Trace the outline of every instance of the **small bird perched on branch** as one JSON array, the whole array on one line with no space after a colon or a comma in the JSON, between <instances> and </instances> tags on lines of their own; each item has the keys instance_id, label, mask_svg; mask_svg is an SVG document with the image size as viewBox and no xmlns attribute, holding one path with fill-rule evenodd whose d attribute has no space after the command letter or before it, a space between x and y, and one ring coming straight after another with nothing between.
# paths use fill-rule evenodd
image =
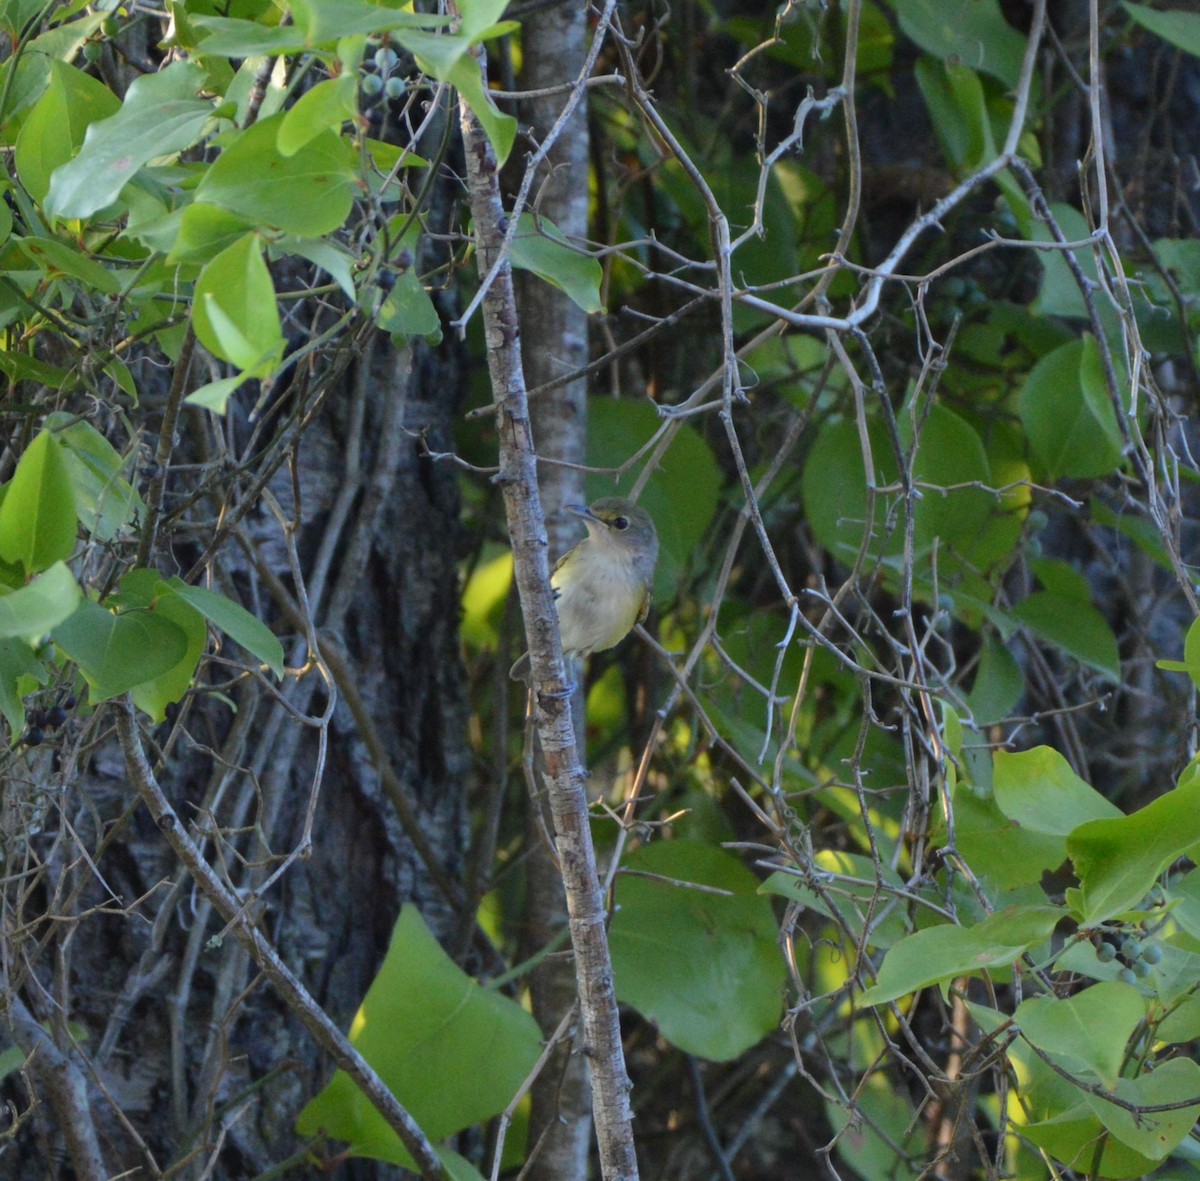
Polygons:
<instances>
[{"instance_id":1,"label":"small bird perched on branch","mask_svg":"<svg viewBox=\"0 0 1200 1181\"><path fill-rule=\"evenodd\" d=\"M626 498L612 497L600 499L589 507L570 505L566 509L582 518L589 535L560 558L551 575L564 654L569 658L586 658L590 653L615 647L647 615L659 545L654 523L648 513ZM516 660L509 673L513 680L531 680L529 653Z\"/></svg>"}]
</instances>

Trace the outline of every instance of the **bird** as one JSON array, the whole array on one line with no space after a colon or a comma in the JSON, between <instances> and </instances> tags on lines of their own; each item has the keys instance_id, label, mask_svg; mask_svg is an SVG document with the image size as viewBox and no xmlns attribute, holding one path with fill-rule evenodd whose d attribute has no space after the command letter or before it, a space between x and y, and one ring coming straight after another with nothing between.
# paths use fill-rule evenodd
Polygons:
<instances>
[{"instance_id":1,"label":"bird","mask_svg":"<svg viewBox=\"0 0 1200 1181\"><path fill-rule=\"evenodd\" d=\"M551 575L564 655L575 660L616 646L648 613L659 542L651 515L625 497L605 497L588 506L567 504L566 509L582 519L588 535L559 559ZM511 679L531 681L529 653L524 653L512 666Z\"/></svg>"}]
</instances>

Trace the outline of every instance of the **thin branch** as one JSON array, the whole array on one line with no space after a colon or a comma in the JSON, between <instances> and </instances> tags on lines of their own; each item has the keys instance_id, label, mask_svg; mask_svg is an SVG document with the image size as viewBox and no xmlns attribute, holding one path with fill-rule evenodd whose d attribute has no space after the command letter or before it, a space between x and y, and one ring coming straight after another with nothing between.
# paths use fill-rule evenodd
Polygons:
<instances>
[{"instance_id":1,"label":"thin branch","mask_svg":"<svg viewBox=\"0 0 1200 1181\"><path fill-rule=\"evenodd\" d=\"M399 1103L372 1068L314 1000L300 980L290 970L199 851L159 786L143 747L132 702L126 697L117 708L117 728L129 778L168 844L262 972L317 1043L356 1084L404 1144L426 1181L444 1181L446 1173L435 1151L415 1121Z\"/></svg>"}]
</instances>

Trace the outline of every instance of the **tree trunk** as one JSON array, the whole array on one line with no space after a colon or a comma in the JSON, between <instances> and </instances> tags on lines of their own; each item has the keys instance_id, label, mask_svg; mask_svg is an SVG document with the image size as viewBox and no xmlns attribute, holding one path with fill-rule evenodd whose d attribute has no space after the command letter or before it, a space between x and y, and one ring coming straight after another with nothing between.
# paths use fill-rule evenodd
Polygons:
<instances>
[{"instance_id":1,"label":"tree trunk","mask_svg":"<svg viewBox=\"0 0 1200 1181\"><path fill-rule=\"evenodd\" d=\"M458 484L454 469L428 459L419 435L446 451L463 384L457 347L398 349L379 335L337 385L271 486L286 523L296 518L295 545L318 635L339 686L322 755L319 727L302 724L260 683L211 666L174 725L142 730L158 779L210 862L255 910L259 928L338 1025L348 1027L387 946L401 903L414 902L437 932L450 936L460 920L398 818L393 792L397 783L445 880L456 878L465 839L466 701L457 648ZM102 1179L113 1175L252 1178L301 1149L292 1125L302 1105L326 1083L331 1067L215 916L128 787L122 758L111 739L111 706L71 718L53 743L22 755L8 772L4 798L6 1027L30 1061L24 1079L10 1074L4 1097L28 1117L0 1156L0 1178ZM296 597L281 522L260 502L244 520L246 551L227 543L211 562L213 582L268 615L272 589ZM213 501L185 502L202 473L168 473L167 508L212 530ZM293 710L316 719L330 696L315 666L281 687ZM188 569L200 549L181 527L157 558L167 575ZM197 459L223 443L206 414L191 422L186 451ZM270 882L281 858L300 845L315 793L312 853ZM274 616L292 667L307 659L295 622ZM339 1175L360 1178L398 1175L392 1167L359 1161ZM368 752L368 737L381 746L394 774L385 781Z\"/></svg>"}]
</instances>

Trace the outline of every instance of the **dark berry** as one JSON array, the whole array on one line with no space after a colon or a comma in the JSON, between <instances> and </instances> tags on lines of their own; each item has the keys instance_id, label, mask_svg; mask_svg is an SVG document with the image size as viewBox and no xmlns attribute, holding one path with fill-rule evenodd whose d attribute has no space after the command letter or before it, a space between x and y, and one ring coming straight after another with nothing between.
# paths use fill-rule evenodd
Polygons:
<instances>
[{"instance_id":1,"label":"dark berry","mask_svg":"<svg viewBox=\"0 0 1200 1181\"><path fill-rule=\"evenodd\" d=\"M57 728L64 724L67 719L67 711L61 706L54 706L46 712L46 725L50 728Z\"/></svg>"},{"instance_id":2,"label":"dark berry","mask_svg":"<svg viewBox=\"0 0 1200 1181\"><path fill-rule=\"evenodd\" d=\"M72 694L66 697L62 703L63 708L69 711L75 708L78 703L76 696Z\"/></svg>"},{"instance_id":3,"label":"dark berry","mask_svg":"<svg viewBox=\"0 0 1200 1181\"><path fill-rule=\"evenodd\" d=\"M40 708L31 710L27 713L27 721L31 727L44 727L46 723L46 711Z\"/></svg>"},{"instance_id":4,"label":"dark berry","mask_svg":"<svg viewBox=\"0 0 1200 1181\"><path fill-rule=\"evenodd\" d=\"M45 731L39 726L30 726L26 732L24 740L27 746L34 747L41 745L45 738Z\"/></svg>"}]
</instances>

